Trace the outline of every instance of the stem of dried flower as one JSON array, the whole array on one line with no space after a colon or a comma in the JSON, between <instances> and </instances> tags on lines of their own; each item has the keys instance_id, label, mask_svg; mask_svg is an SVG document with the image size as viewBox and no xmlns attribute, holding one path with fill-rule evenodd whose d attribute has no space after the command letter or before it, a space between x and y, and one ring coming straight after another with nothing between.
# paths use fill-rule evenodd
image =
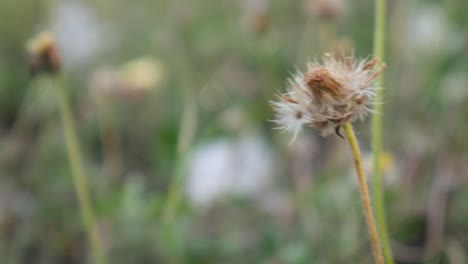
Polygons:
<instances>
[{"instance_id":1,"label":"stem of dried flower","mask_svg":"<svg viewBox=\"0 0 468 264\"><path fill-rule=\"evenodd\" d=\"M373 214L372 210L370 197L368 188L362 165L361 155L358 143L351 123L346 123L344 126L345 131L352 153L355 165L359 186L360 195L366 222L367 225L375 260L376 264L384 264L384 259L382 253L380 242L379 235Z\"/></svg>"}]
</instances>

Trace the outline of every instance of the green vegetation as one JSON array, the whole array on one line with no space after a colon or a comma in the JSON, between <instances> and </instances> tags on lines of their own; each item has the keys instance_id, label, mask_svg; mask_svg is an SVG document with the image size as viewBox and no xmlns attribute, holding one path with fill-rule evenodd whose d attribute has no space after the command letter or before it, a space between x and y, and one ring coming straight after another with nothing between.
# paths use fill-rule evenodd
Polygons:
<instances>
[{"instance_id":1,"label":"green vegetation","mask_svg":"<svg viewBox=\"0 0 468 264\"><path fill-rule=\"evenodd\" d=\"M77 134L98 235L109 263L367 263L373 260L348 147L340 137L332 135L325 139L309 128L289 144L291 137L273 129L273 112L269 103L279 91L284 91L287 78L298 68L304 70L307 59L319 58L325 51L337 53L353 50L356 58L373 55L374 1L357 0L331 12L313 0L269 1L198 0L194 1L107 1L1 0L0 6L0 263L93 263L87 232L83 222L67 155L58 95L47 76L30 74L29 58L25 47L31 37L44 30L54 32L61 57L63 74L67 81L67 93ZM388 233L396 263L467 263L468 206L468 121L468 33L468 6L464 0L446 1L388 1L385 55L386 69L382 103L382 178ZM217 196L203 206L187 193L187 177L194 175L196 158L205 155L209 149L217 149L209 164L226 179L217 182L206 168L207 187L220 182L227 194ZM354 123L364 160L364 171L372 185L371 125L369 121ZM266 174L272 176L260 187L252 191L248 180Z\"/></svg>"}]
</instances>

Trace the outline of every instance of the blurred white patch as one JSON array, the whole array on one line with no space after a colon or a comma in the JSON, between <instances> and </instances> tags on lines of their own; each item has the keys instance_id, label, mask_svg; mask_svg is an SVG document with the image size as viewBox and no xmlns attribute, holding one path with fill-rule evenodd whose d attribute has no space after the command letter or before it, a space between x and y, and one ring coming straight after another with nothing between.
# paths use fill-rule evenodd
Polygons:
<instances>
[{"instance_id":1,"label":"blurred white patch","mask_svg":"<svg viewBox=\"0 0 468 264\"><path fill-rule=\"evenodd\" d=\"M8 182L2 181L0 185L0 222L4 223L9 220L7 219L13 217L24 218L28 218L37 212L37 204L34 198L29 193L17 190Z\"/></svg>"},{"instance_id":2,"label":"blurred white patch","mask_svg":"<svg viewBox=\"0 0 468 264\"><path fill-rule=\"evenodd\" d=\"M407 28L407 36L408 42L413 49L418 52L429 53L441 53L445 51L449 52L460 48L463 44L463 35L456 32L448 20L443 10L439 7L424 7L418 6L418 9L413 11L409 18Z\"/></svg>"},{"instance_id":3,"label":"blurred white patch","mask_svg":"<svg viewBox=\"0 0 468 264\"><path fill-rule=\"evenodd\" d=\"M275 170L274 156L271 147L264 141L260 135L254 134L249 134L235 139L218 139L195 148L188 168L188 178L186 187L186 191L190 201L197 205L208 205L223 197L230 196L242 196L251 198L259 194L271 184Z\"/></svg>"},{"instance_id":4,"label":"blurred white patch","mask_svg":"<svg viewBox=\"0 0 468 264\"><path fill-rule=\"evenodd\" d=\"M62 59L65 67L71 67L80 66L88 62L102 49L104 40L104 30L103 25L99 23L89 7L85 5L82 1L73 1L67 0L59 3L52 14L51 30L56 38L57 45L61 53Z\"/></svg>"}]
</instances>

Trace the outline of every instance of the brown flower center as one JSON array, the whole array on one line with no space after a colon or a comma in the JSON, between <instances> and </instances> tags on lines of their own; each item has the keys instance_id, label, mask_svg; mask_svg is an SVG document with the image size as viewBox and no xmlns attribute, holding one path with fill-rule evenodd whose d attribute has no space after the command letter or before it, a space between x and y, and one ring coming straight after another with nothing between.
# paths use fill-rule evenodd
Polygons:
<instances>
[{"instance_id":1,"label":"brown flower center","mask_svg":"<svg viewBox=\"0 0 468 264\"><path fill-rule=\"evenodd\" d=\"M304 114L300 111L298 111L295 113L295 117L298 119L301 119L303 115Z\"/></svg>"},{"instance_id":2,"label":"brown flower center","mask_svg":"<svg viewBox=\"0 0 468 264\"><path fill-rule=\"evenodd\" d=\"M314 97L320 102L326 93L327 94L333 97L337 97L341 96L341 86L339 82L335 80L328 70L323 68L319 68L306 72L304 76L304 80L311 92Z\"/></svg>"}]
</instances>

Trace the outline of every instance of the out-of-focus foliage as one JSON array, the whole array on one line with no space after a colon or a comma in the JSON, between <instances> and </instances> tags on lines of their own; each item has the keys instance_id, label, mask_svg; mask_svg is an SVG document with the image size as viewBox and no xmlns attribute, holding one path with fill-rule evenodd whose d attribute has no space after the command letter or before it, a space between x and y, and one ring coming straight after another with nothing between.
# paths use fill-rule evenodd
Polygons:
<instances>
[{"instance_id":1,"label":"out-of-focus foliage","mask_svg":"<svg viewBox=\"0 0 468 264\"><path fill-rule=\"evenodd\" d=\"M368 263L372 261L350 157L346 144L338 137L323 138L308 130L288 146L289 138L272 129L272 112L269 103L296 67L303 69L307 59L320 58L322 53L353 49L356 56L371 56L373 33L373 0L349 1L336 17L319 17L314 0L248 0L142 1L104 0L1 0L0 5L0 253L2 263L85 263L88 251L66 156L54 93L46 77L30 78L24 45L32 35L47 28L54 33L63 59L63 73L67 79L100 233L112 263L318 263ZM468 248L468 152L468 6L465 0L441 1L388 1L388 16L384 111L384 149L390 156L385 169L388 225L398 263L466 263ZM187 193L173 221L168 224L161 220L169 186L178 170L189 184L178 186ZM185 155L177 154L178 142L184 135L183 115L194 122ZM356 127L364 152L369 150L369 121Z\"/></svg>"}]
</instances>

